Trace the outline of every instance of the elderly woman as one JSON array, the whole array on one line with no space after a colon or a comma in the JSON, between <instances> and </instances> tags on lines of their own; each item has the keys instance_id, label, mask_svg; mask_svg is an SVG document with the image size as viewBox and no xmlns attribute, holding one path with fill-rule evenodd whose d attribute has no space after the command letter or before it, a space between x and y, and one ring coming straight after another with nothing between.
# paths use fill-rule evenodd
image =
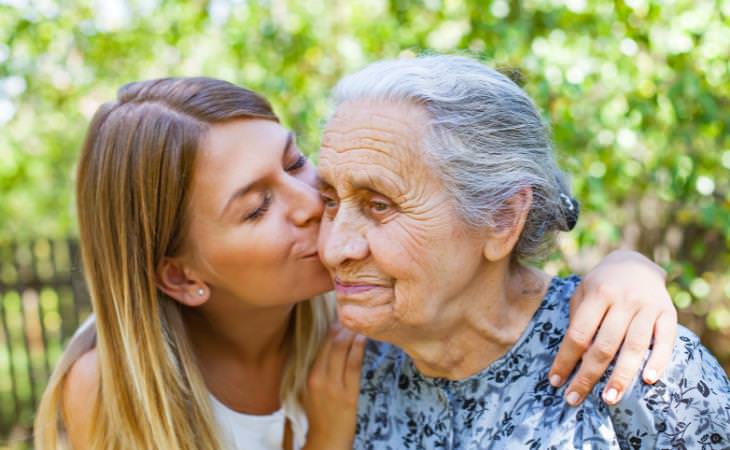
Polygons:
<instances>
[{"instance_id":1,"label":"elderly woman","mask_svg":"<svg viewBox=\"0 0 730 450\"><path fill-rule=\"evenodd\" d=\"M582 281L577 277L553 278L525 263L548 250L556 232L569 229L577 216L564 176L556 166L546 128L529 97L508 78L466 57L435 56L377 63L341 81L335 90L336 110L325 130L319 159L326 213L320 231L320 252L335 281L339 317L344 325L381 342L370 342L364 361L355 449L608 448L728 448L730 444L730 383L719 365L691 332L681 328L670 367L655 385L625 379L623 389L609 388L600 401L605 379L575 408L576 396L547 382L549 368L568 324L570 297Z\"/></svg>"}]
</instances>

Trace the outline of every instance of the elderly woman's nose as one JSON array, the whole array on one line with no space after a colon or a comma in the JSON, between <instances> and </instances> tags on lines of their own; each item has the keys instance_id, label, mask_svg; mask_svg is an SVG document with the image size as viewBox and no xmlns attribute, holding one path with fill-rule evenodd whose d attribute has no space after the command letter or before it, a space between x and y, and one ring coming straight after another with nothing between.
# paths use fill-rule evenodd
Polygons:
<instances>
[{"instance_id":1,"label":"elderly woman's nose","mask_svg":"<svg viewBox=\"0 0 730 450\"><path fill-rule=\"evenodd\" d=\"M302 180L292 177L287 185L286 193L289 200L290 215L292 222L298 226L305 226L311 223L319 222L323 213L323 203L318 190L307 180Z\"/></svg>"},{"instance_id":2,"label":"elderly woman's nose","mask_svg":"<svg viewBox=\"0 0 730 450\"><path fill-rule=\"evenodd\" d=\"M361 260L367 257L369 253L369 246L367 240L356 228L353 224L348 222L342 215L338 215L322 237L324 241L324 251L322 257L325 263L329 267L337 267L348 261L354 261Z\"/></svg>"}]
</instances>

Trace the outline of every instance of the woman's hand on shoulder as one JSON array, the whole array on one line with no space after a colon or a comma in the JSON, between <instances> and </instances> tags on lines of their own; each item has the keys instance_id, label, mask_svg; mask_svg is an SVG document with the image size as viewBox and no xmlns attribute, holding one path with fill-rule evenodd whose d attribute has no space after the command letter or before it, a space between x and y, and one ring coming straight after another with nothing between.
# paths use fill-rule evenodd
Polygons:
<instances>
[{"instance_id":1,"label":"woman's hand on shoulder","mask_svg":"<svg viewBox=\"0 0 730 450\"><path fill-rule=\"evenodd\" d=\"M554 386L562 385L582 357L580 367L566 391L566 398L570 404L577 405L585 398L607 369L612 360L618 355L612 374L602 394L605 401L610 404L616 404L640 369L646 353L653 341L652 351L643 371L643 378L646 383L655 383L667 367L671 357L677 330L677 314L665 286L665 271L642 255L632 251L615 251L603 260L583 278L571 301L570 312L570 324L548 377Z\"/></svg>"},{"instance_id":2,"label":"woman's hand on shoulder","mask_svg":"<svg viewBox=\"0 0 730 450\"><path fill-rule=\"evenodd\" d=\"M90 449L90 440L93 421L92 415L99 385L98 363L96 349L92 349L84 354L73 364L65 378L63 389L62 407L64 424L67 431L71 446L75 450L81 450Z\"/></svg>"},{"instance_id":3,"label":"woman's hand on shoulder","mask_svg":"<svg viewBox=\"0 0 730 450\"><path fill-rule=\"evenodd\" d=\"M334 323L310 371L306 395L303 400L309 424L309 430L307 434L307 442L303 450L352 448L355 432L358 395L359 397L360 374L364 353L366 337L350 332L338 323Z\"/></svg>"}]
</instances>

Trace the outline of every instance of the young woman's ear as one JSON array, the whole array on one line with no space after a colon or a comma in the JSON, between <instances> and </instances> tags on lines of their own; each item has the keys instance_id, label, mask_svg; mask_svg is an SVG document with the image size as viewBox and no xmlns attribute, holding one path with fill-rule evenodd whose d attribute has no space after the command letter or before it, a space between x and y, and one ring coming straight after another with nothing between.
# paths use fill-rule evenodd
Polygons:
<instances>
[{"instance_id":1,"label":"young woman's ear","mask_svg":"<svg viewBox=\"0 0 730 450\"><path fill-rule=\"evenodd\" d=\"M499 225L489 231L484 244L484 256L489 261L498 261L510 255L518 240L525 225L528 214L532 204L532 188L525 188L520 191L511 198L505 203L503 211L500 212L498 217Z\"/></svg>"},{"instance_id":2,"label":"young woman's ear","mask_svg":"<svg viewBox=\"0 0 730 450\"><path fill-rule=\"evenodd\" d=\"M159 289L175 300L185 305L193 307L200 306L208 300L210 295L210 291L206 283L196 275L194 271L186 269L180 260L173 258L164 258L157 268L157 284Z\"/></svg>"}]
</instances>

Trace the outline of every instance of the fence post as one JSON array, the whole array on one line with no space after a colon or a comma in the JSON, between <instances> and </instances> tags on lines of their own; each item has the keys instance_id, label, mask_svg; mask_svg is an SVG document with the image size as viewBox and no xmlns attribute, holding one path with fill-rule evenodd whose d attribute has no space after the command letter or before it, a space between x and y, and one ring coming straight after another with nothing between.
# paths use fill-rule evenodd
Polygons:
<instances>
[{"instance_id":1,"label":"fence post","mask_svg":"<svg viewBox=\"0 0 730 450\"><path fill-rule=\"evenodd\" d=\"M30 430L32 417L57 356L50 351L63 347L71 334L66 332L77 328L87 310L88 297L81 274L78 245L72 238L55 241L39 239L31 242L14 242L0 246L0 275L0 336L5 343L0 348L0 356L7 356L7 375L3 372L0 376L8 376L10 391L7 395L8 400L12 400L12 409L0 409L0 443L14 430ZM55 291L57 302L44 305L42 294L49 290ZM8 295L19 296L18 312L7 303ZM47 328L52 314L55 318L57 313L59 322L57 332ZM20 357L23 352L27 356L25 365L20 365ZM22 391L27 384L29 392ZM22 378L27 373L27 380Z\"/></svg>"}]
</instances>

